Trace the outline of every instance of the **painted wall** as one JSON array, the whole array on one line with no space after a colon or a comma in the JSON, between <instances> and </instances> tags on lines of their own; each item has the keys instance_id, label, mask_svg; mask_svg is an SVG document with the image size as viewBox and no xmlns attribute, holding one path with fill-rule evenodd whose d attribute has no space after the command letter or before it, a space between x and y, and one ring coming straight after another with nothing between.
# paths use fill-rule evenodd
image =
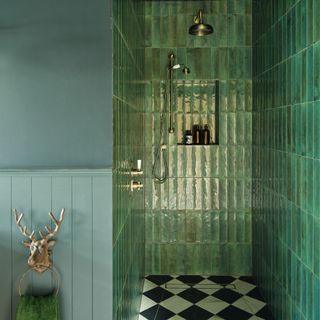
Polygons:
<instances>
[{"instance_id":1,"label":"painted wall","mask_svg":"<svg viewBox=\"0 0 320 320\"><path fill-rule=\"evenodd\" d=\"M148 162L146 185L146 274L251 274L251 72L251 1L243 0L220 0L213 1L184 1L146 1L146 76L149 82L148 102L146 116L146 153ZM160 128L160 113L168 111L165 95L168 58L170 51L175 53L177 63L185 63L192 72L186 77L178 70L175 75L180 80L187 80L175 85L174 121L176 132L168 137L168 114L166 113L163 142L169 145L167 152L168 156L169 180L161 185L152 180L152 165L159 142ZM219 80L220 88L220 146L176 146L182 139L184 129L190 129L192 124L209 124L212 131L215 114L211 111L215 102L213 79ZM194 15L203 8L205 21L213 25L215 34L204 37L197 37L187 34Z\"/></svg>"},{"instance_id":2,"label":"painted wall","mask_svg":"<svg viewBox=\"0 0 320 320\"><path fill-rule=\"evenodd\" d=\"M74 0L65 1L59 0L54 2L33 0L26 2L14 0L3 0L0 4L0 40L1 44L0 65L0 168L50 168L83 167L92 168L112 166L112 57L111 0L95 0L91 2Z\"/></svg>"},{"instance_id":3,"label":"painted wall","mask_svg":"<svg viewBox=\"0 0 320 320\"><path fill-rule=\"evenodd\" d=\"M130 184L132 180L139 181L144 184L144 176L130 176L131 169L136 167L136 160L143 159L143 170L145 170L144 151L143 141L145 132L143 127L145 102L144 63L143 37L144 33L144 8L143 1L137 0L120 0L114 2L113 44L114 48L113 74L114 136L114 178L113 197L114 201L113 222L113 262L114 266L113 283L114 290L113 295L113 320L137 320L139 311L144 273L144 190L130 192Z\"/></svg>"},{"instance_id":4,"label":"painted wall","mask_svg":"<svg viewBox=\"0 0 320 320\"><path fill-rule=\"evenodd\" d=\"M320 206L319 194L320 190L320 56L320 4L318 0L280 1L254 1L254 100L253 161L254 165L253 212L254 273L277 320L297 319L320 320L320 222L319 218Z\"/></svg>"},{"instance_id":5,"label":"painted wall","mask_svg":"<svg viewBox=\"0 0 320 320\"><path fill-rule=\"evenodd\" d=\"M112 250L112 170L94 171L73 171L38 171L0 172L0 254L1 258L0 287L0 319L15 319L15 314L18 298L17 287L21 275L27 268L28 251L20 242L25 239L18 230L12 214L12 208L16 208L25 214L23 222L29 229L44 230L44 226L51 221L47 213L51 210L58 216L62 207L66 209L65 218L59 234L55 237L57 241L53 251L53 262L61 277L61 288L59 297L62 320L91 320L112 319L112 264L111 260ZM49 294L54 287L50 276L46 274L40 276L35 274L24 282L30 294Z\"/></svg>"}]
</instances>

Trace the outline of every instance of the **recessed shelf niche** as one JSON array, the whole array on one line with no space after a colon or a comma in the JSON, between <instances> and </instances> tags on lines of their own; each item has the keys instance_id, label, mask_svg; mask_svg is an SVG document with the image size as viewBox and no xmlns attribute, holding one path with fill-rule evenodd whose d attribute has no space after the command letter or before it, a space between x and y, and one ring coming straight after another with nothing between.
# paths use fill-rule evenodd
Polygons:
<instances>
[{"instance_id":1,"label":"recessed shelf niche","mask_svg":"<svg viewBox=\"0 0 320 320\"><path fill-rule=\"evenodd\" d=\"M176 130L178 145L191 146L210 146L219 144L219 80L176 80L175 97L176 125ZM184 141L185 130L191 130L192 132L193 125L199 125L203 128L207 124L210 131L210 144L185 144Z\"/></svg>"}]
</instances>

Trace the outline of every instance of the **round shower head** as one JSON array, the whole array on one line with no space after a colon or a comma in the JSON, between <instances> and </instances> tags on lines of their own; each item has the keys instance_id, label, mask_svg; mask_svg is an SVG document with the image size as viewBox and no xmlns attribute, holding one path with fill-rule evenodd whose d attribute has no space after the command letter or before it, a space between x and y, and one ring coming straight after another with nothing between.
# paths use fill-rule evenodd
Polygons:
<instances>
[{"instance_id":1,"label":"round shower head","mask_svg":"<svg viewBox=\"0 0 320 320\"><path fill-rule=\"evenodd\" d=\"M189 34L197 36L204 36L213 33L213 28L211 25L203 23L203 15L202 10L200 10L197 16L194 17L194 20L195 24L190 27L189 30Z\"/></svg>"}]
</instances>

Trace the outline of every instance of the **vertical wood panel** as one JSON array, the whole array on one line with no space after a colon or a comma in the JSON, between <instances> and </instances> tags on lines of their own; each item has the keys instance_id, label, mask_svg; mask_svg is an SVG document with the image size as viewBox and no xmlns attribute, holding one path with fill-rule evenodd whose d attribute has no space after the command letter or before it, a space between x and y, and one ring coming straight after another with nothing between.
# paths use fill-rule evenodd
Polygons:
<instances>
[{"instance_id":1,"label":"vertical wood panel","mask_svg":"<svg viewBox=\"0 0 320 320\"><path fill-rule=\"evenodd\" d=\"M21 212L26 213L22 223L30 230L32 225L34 229L38 230L51 221L47 213L51 210L58 216L62 207L66 209L65 219L59 234L56 238L57 242L53 251L53 261L61 276L61 290L60 294L61 312L61 320L111 320L112 300L112 174L92 175L88 172L84 174L36 174L27 172L23 174L0 175L0 243L5 245L0 246L1 266L0 307L0 319L14 319L18 300L17 285L20 275L28 269L27 261L30 251L22 245L21 241L25 240L15 224L11 211L11 207L15 207ZM28 293L38 294L50 292L51 286L50 275L41 276L34 275L34 283L31 277L25 281ZM4 261L3 257L9 258Z\"/></svg>"},{"instance_id":2,"label":"vertical wood panel","mask_svg":"<svg viewBox=\"0 0 320 320\"><path fill-rule=\"evenodd\" d=\"M20 242L25 240L25 237L21 235L21 234L14 222L12 225L12 243L13 255L12 259L13 263L12 268L13 287L12 314L13 319L15 318L16 308L18 299L18 295L17 291L19 278L23 272L27 270L27 261L29 253L28 249L23 246ZM17 176L12 178L12 207L16 208L19 211L24 213L23 224L27 226L30 232L32 219L31 214L31 177L27 176ZM27 287L30 288L31 287L30 283L27 283Z\"/></svg>"},{"instance_id":3,"label":"vertical wood panel","mask_svg":"<svg viewBox=\"0 0 320 320\"><path fill-rule=\"evenodd\" d=\"M11 303L12 287L11 283L12 277L12 258L11 235L11 225L13 218L11 212L11 177L0 177L0 255L1 259L0 276L0 319L11 319Z\"/></svg>"},{"instance_id":4,"label":"vertical wood panel","mask_svg":"<svg viewBox=\"0 0 320 320\"><path fill-rule=\"evenodd\" d=\"M44 235L47 233L45 229L45 225L51 226L51 220L48 214L51 210L51 201L52 197L51 192L51 177L44 177L32 177L32 227L36 233L37 239L41 239L39 233L40 229ZM47 272L40 274L34 272L32 273L33 279L33 292L39 295L44 295L52 292L53 290L51 278L51 274Z\"/></svg>"},{"instance_id":5,"label":"vertical wood panel","mask_svg":"<svg viewBox=\"0 0 320 320\"><path fill-rule=\"evenodd\" d=\"M107 179L99 177L93 178L93 320L101 320L101 315L104 315L104 319L112 319L112 259L109 258L112 257L112 175L110 174Z\"/></svg>"},{"instance_id":6,"label":"vertical wood panel","mask_svg":"<svg viewBox=\"0 0 320 320\"><path fill-rule=\"evenodd\" d=\"M73 220L73 318L79 320L85 320L92 319L92 178L82 177L74 177L72 185L72 196L73 208L72 212Z\"/></svg>"},{"instance_id":7,"label":"vertical wood panel","mask_svg":"<svg viewBox=\"0 0 320 320\"><path fill-rule=\"evenodd\" d=\"M56 236L57 241L53 253L53 261L54 265L59 272L61 276L60 303L61 314L63 315L63 319L72 319L72 264L72 215L71 208L72 204L71 199L71 177L53 177L52 182L52 209L55 214L58 215L63 207L65 208L65 216L63 224L57 237Z\"/></svg>"}]
</instances>

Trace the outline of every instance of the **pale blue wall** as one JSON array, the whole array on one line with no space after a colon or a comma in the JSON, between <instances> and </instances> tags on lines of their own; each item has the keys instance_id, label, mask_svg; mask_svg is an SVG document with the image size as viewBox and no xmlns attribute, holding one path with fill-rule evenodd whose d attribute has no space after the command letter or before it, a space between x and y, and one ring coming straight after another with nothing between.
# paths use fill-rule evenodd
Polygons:
<instances>
[{"instance_id":1,"label":"pale blue wall","mask_svg":"<svg viewBox=\"0 0 320 320\"><path fill-rule=\"evenodd\" d=\"M53 250L53 262L61 276L61 289L59 297L61 308L61 320L112 320L112 174L111 170L82 170L58 171L49 171L0 172L0 257L1 261L0 270L0 320L6 320L15 319L15 315L18 298L17 287L21 273L27 270L28 251L20 241L25 240L18 230L11 211L15 207L26 214L22 222L30 228L38 230L51 221L47 213L52 209L58 217L61 207L66 208L65 218L60 231L56 237L57 241ZM51 282L48 274L41 276L35 274L32 281L25 281L31 285L32 294L43 294L51 292Z\"/></svg>"},{"instance_id":2,"label":"pale blue wall","mask_svg":"<svg viewBox=\"0 0 320 320\"><path fill-rule=\"evenodd\" d=\"M30 0L26 1L10 0L1 0L0 6L0 168L79 167L104 167L112 165L112 32L110 28L111 0L94 0L90 1L80 0Z\"/></svg>"}]
</instances>

